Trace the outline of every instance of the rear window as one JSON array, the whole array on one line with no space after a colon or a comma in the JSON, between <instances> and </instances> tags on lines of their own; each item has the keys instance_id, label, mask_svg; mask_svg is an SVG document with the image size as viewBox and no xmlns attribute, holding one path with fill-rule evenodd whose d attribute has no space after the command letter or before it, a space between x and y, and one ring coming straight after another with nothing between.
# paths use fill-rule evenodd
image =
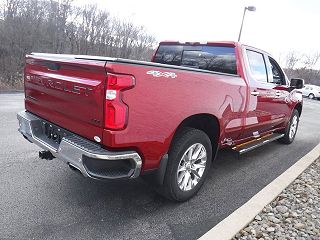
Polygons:
<instances>
[{"instance_id":1,"label":"rear window","mask_svg":"<svg viewBox=\"0 0 320 240\"><path fill-rule=\"evenodd\" d=\"M235 47L213 46L193 46L171 45L161 45L158 50L154 58L154 62L173 65L183 66L212 71L233 74L237 74L235 51Z\"/></svg>"}]
</instances>

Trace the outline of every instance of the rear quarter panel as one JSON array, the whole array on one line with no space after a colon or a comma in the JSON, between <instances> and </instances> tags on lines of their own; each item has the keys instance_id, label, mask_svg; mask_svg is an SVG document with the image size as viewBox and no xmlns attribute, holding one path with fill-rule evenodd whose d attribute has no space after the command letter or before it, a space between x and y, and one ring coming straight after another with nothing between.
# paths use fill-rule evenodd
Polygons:
<instances>
[{"instance_id":1,"label":"rear quarter panel","mask_svg":"<svg viewBox=\"0 0 320 240\"><path fill-rule=\"evenodd\" d=\"M240 133L246 101L246 84L244 80L237 76L232 76L183 70L133 64L115 63L106 63L107 72L122 74L130 73L136 78L136 87L123 93L123 100L129 107L129 117L126 129L121 131L116 131L104 130L103 142L107 147L114 148L125 148L129 147L134 148L141 154L144 161L143 166L143 170L158 168L162 156L168 152L169 146L176 129L182 121L190 116L197 114L206 113L211 114L219 120L220 128L220 143L227 138L237 139ZM176 75L176 78L162 76L158 77L148 74L147 71L154 71L169 72Z\"/></svg>"}]
</instances>

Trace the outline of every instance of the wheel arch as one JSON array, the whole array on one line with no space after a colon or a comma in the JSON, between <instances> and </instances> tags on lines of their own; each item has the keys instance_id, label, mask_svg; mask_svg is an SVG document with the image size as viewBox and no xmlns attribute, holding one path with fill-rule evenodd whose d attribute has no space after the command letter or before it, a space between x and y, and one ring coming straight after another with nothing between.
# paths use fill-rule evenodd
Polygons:
<instances>
[{"instance_id":1,"label":"wheel arch","mask_svg":"<svg viewBox=\"0 0 320 240\"><path fill-rule=\"evenodd\" d=\"M182 128L188 127L197 129L201 130L207 134L211 142L213 150L213 160L218 149L220 132L220 126L219 121L217 117L211 114L205 113L202 113L198 114L192 115L184 119L178 126L175 132L172 140L171 143L173 142L175 137L179 132Z\"/></svg>"}]
</instances>

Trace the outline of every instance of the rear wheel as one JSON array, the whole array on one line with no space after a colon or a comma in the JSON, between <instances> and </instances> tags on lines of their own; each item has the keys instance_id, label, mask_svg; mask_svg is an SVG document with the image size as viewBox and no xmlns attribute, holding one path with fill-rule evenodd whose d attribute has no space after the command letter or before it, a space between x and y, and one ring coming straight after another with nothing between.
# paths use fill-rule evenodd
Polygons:
<instances>
[{"instance_id":1,"label":"rear wheel","mask_svg":"<svg viewBox=\"0 0 320 240\"><path fill-rule=\"evenodd\" d=\"M167 198L178 201L183 201L187 200L196 194L201 187L207 175L210 168L212 156L212 146L209 137L201 130L190 128L184 128L176 136L169 151L169 156L167 168L166 170L162 192Z\"/></svg>"},{"instance_id":2,"label":"rear wheel","mask_svg":"<svg viewBox=\"0 0 320 240\"><path fill-rule=\"evenodd\" d=\"M292 143L296 135L298 127L299 121L299 112L295 109L293 112L290 120L287 127L286 126L285 134L283 138L279 139L279 141L283 143L288 144Z\"/></svg>"}]
</instances>

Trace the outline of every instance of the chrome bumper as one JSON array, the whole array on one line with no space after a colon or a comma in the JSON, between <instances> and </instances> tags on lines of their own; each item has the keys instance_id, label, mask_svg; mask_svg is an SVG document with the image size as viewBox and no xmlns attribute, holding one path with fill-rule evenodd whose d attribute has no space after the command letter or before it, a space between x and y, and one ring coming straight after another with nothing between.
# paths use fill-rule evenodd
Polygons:
<instances>
[{"instance_id":1,"label":"chrome bumper","mask_svg":"<svg viewBox=\"0 0 320 240\"><path fill-rule=\"evenodd\" d=\"M16 114L19 122L19 131L26 139L42 148L51 152L56 157L62 160L72 167L78 170L86 177L97 179L108 179L131 178L135 178L139 176L141 171L142 161L138 153L134 151L124 151L118 152L105 150L99 145L55 125L30 113L30 112L23 111ZM54 140L49 137L44 126L48 126L52 128L53 126L59 133L60 139L56 138Z\"/></svg>"}]
</instances>

